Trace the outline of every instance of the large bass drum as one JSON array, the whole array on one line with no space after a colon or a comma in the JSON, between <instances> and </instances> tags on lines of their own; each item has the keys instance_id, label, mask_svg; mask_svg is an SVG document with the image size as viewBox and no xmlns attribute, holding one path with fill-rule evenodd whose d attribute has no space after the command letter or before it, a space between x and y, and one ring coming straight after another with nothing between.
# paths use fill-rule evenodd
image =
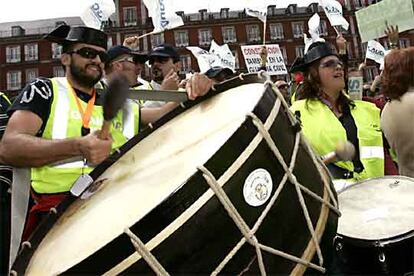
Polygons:
<instances>
[{"instance_id":1,"label":"large bass drum","mask_svg":"<svg viewBox=\"0 0 414 276\"><path fill-rule=\"evenodd\" d=\"M390 275L414 275L414 269L414 179L402 176L388 176L367 180L354 184L338 194L341 214L338 225L338 235L335 240L335 246L340 269L343 273L360 275L364 274L377 275L383 274Z\"/></svg>"},{"instance_id":2,"label":"large bass drum","mask_svg":"<svg viewBox=\"0 0 414 276\"><path fill-rule=\"evenodd\" d=\"M94 182L79 199L69 198L50 214L24 246L13 266L13 271L19 274L50 275L63 274L135 274L156 272L162 274L226 273L236 275L244 272L250 274L266 273L303 274L307 268L314 273L324 273L330 254L324 245L331 246L336 231L337 215L336 195L326 169L315 157L300 132L300 126L289 111L281 95L264 75L248 74L224 82L203 98L180 106L124 145L121 150L99 166L90 174Z\"/></svg>"}]
</instances>

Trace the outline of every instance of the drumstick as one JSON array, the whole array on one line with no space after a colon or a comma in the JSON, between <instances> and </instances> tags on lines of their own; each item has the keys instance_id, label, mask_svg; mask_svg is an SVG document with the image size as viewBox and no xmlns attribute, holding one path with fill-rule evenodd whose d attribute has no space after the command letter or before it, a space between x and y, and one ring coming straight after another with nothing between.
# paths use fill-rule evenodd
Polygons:
<instances>
[{"instance_id":1,"label":"drumstick","mask_svg":"<svg viewBox=\"0 0 414 276\"><path fill-rule=\"evenodd\" d=\"M105 92L103 102L103 114L104 120L99 137L101 139L106 139L109 137L109 133L112 119L116 116L118 112L122 107L127 97L129 88L128 81L124 75L118 74L109 82L107 90Z\"/></svg>"},{"instance_id":2,"label":"drumstick","mask_svg":"<svg viewBox=\"0 0 414 276\"><path fill-rule=\"evenodd\" d=\"M347 141L345 142L341 142L337 144L335 151L329 153L321 157L324 164L326 165L334 162L341 161L348 161L352 160L355 154L355 148L354 146L351 142Z\"/></svg>"}]
</instances>

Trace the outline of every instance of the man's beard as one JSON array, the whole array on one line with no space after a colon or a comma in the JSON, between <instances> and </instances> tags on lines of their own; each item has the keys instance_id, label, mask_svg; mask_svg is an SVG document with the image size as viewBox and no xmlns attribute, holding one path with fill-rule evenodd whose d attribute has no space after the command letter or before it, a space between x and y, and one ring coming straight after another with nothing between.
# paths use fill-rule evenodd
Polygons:
<instances>
[{"instance_id":1,"label":"man's beard","mask_svg":"<svg viewBox=\"0 0 414 276\"><path fill-rule=\"evenodd\" d=\"M164 80L164 76L162 70L158 68L154 69L152 71L153 79L155 82L160 83Z\"/></svg>"},{"instance_id":2,"label":"man's beard","mask_svg":"<svg viewBox=\"0 0 414 276\"><path fill-rule=\"evenodd\" d=\"M70 70L71 74L76 81L81 85L90 88L94 87L95 84L101 79L102 75L102 71L100 68L100 72L99 75L95 77L88 74L87 74L86 70L77 66L72 63L70 66Z\"/></svg>"}]
</instances>

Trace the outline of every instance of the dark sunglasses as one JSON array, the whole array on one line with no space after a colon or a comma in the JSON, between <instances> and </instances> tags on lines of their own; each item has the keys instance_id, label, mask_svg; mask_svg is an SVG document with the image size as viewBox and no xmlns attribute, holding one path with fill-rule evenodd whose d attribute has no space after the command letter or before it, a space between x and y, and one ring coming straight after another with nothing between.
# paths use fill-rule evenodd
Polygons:
<instances>
[{"instance_id":1,"label":"dark sunglasses","mask_svg":"<svg viewBox=\"0 0 414 276\"><path fill-rule=\"evenodd\" d=\"M149 64L151 65L155 63L156 62L163 63L161 64L168 62L168 59L169 61L170 57L160 57L156 56L158 57L151 57L149 60Z\"/></svg>"},{"instance_id":2,"label":"dark sunglasses","mask_svg":"<svg viewBox=\"0 0 414 276\"><path fill-rule=\"evenodd\" d=\"M342 68L343 66L343 62L339 60L333 59L332 59L328 61L320 64L320 67L331 68L336 68L339 64Z\"/></svg>"},{"instance_id":3,"label":"dark sunglasses","mask_svg":"<svg viewBox=\"0 0 414 276\"><path fill-rule=\"evenodd\" d=\"M105 63L108 59L108 55L107 53L103 51L99 51L92 48L86 47L84 47L74 51L68 52L68 54L73 54L75 53L79 55L84 58L91 59L93 59L97 57L95 56L99 56L101 61Z\"/></svg>"},{"instance_id":4,"label":"dark sunglasses","mask_svg":"<svg viewBox=\"0 0 414 276\"><path fill-rule=\"evenodd\" d=\"M284 85L280 85L279 84L278 89L287 89L288 88L288 84L282 84Z\"/></svg>"}]
</instances>

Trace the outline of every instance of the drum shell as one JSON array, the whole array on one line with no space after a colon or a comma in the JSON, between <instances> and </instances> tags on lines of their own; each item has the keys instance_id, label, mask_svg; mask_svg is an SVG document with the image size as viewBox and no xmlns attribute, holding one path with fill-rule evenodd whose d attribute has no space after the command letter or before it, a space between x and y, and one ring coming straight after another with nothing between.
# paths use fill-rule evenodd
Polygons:
<instances>
[{"instance_id":1,"label":"drum shell","mask_svg":"<svg viewBox=\"0 0 414 276\"><path fill-rule=\"evenodd\" d=\"M366 240L351 238L339 234L335 239L334 245L340 271L347 274L372 274L401 275L414 272L414 231L402 235L384 240Z\"/></svg>"},{"instance_id":2,"label":"drum shell","mask_svg":"<svg viewBox=\"0 0 414 276\"><path fill-rule=\"evenodd\" d=\"M169 272L178 274L201 273L210 273L243 236L235 225L216 197L212 197L198 210L196 214L184 223L167 238L151 251L154 255ZM293 185L289 182L257 234L259 240L265 244L298 256L303 252L310 239ZM201 172L197 172L168 197L130 228L146 244L184 212L208 190L209 186L203 178ZM250 228L264 209L265 205L253 208L244 201L242 193L243 182L254 169L263 168L271 173L274 185L272 195L276 189L285 172L263 139L241 166L222 187ZM126 234L121 234L92 255L62 273L66 274L101 274L129 257L135 250ZM222 147L204 165L218 180L249 145L258 132L252 122L252 118L248 118ZM301 142L294 172L298 180L318 195L322 195L326 186L333 187L321 165L315 165L307 144ZM269 131L282 155L286 163L290 163L297 127L291 123L286 110L282 108L279 112ZM249 245L243 247L225 268L224 272L232 274L240 272L255 256L254 248ZM264 252L264 258L269 273L289 273L297 264ZM266 121L272 108L278 100L273 91L269 90L265 93L253 112L262 122ZM326 226L327 230L323 236L327 246L331 245L336 226L337 216L329 211ZM322 204L305 195L305 202L309 209L312 222L316 225ZM151 273L150 267L141 259L122 273ZM19 260L14 267L24 271L24 267L30 260L31 252L21 255ZM259 273L257 263L248 271L255 274ZM41 240L40 231L32 240ZM48 221L53 224L55 214ZM324 250L327 259L330 251ZM124 148L131 149L131 142ZM66 208L58 208L59 213ZM93 173L103 169L99 167Z\"/></svg>"}]
</instances>

